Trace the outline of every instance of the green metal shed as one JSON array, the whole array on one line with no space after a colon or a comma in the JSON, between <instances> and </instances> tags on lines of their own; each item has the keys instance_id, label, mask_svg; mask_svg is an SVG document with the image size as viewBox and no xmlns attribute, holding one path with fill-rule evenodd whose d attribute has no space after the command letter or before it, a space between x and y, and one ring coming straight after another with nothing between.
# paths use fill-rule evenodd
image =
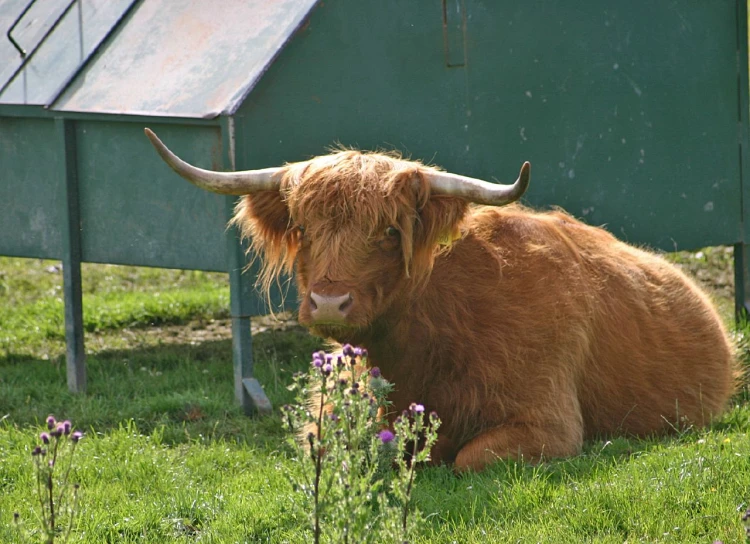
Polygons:
<instances>
[{"instance_id":1,"label":"green metal shed","mask_svg":"<svg viewBox=\"0 0 750 544\"><path fill-rule=\"evenodd\" d=\"M473 0L350 2L339 0L185 0L0 0L0 28L7 29L0 55L0 255L61 259L64 264L68 383L73 392L85 390L79 265L81 261L221 271L230 273L236 395L247 411L271 409L260 385L253 379L249 318L267 311L253 287L253 271L242 274L245 259L235 231L225 231L234 200L200 191L179 179L154 153L142 132L149 125L177 153L199 166L216 169L264 168L322 153L334 142L365 148L392 148L459 173L489 180L513 176L522 160L531 160L535 174L526 201L535 206L556 205L631 242L668 250L735 245L737 309L744 309L750 296L746 242L750 237L743 201L750 185L744 178L748 163L747 6L745 0L634 2L601 1Z\"/></svg>"}]
</instances>

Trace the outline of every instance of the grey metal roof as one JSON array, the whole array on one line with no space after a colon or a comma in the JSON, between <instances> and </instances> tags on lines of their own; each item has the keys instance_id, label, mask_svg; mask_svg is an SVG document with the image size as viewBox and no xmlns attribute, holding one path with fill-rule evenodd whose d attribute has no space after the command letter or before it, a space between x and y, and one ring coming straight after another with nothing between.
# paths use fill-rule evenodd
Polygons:
<instances>
[{"instance_id":1,"label":"grey metal roof","mask_svg":"<svg viewBox=\"0 0 750 544\"><path fill-rule=\"evenodd\" d=\"M201 118L233 113L302 23L317 0L142 0L134 3L130 0L37 0L12 33L33 44L69 2L71 7L20 70L22 59L15 45L0 38L0 86L12 69L15 74L0 95L0 103L45 105L56 111ZM0 0L0 28L7 29L28 3L24 0Z\"/></svg>"},{"instance_id":2,"label":"grey metal roof","mask_svg":"<svg viewBox=\"0 0 750 544\"><path fill-rule=\"evenodd\" d=\"M49 105L74 76L79 68L95 51L134 3L134 0L0 0L0 27L4 35L0 40L0 103L9 104Z\"/></svg>"}]
</instances>

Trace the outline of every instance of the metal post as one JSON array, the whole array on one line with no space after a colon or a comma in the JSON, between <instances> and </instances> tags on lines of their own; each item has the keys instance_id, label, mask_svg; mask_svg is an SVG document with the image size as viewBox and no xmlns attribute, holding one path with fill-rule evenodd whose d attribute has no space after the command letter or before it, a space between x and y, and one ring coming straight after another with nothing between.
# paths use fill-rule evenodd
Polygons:
<instances>
[{"instance_id":1,"label":"metal post","mask_svg":"<svg viewBox=\"0 0 750 544\"><path fill-rule=\"evenodd\" d=\"M750 119L749 115L750 103L749 95L750 89L748 74L748 3L744 0L738 0L736 5L737 13L737 40L738 62L737 70L738 80L738 133L740 174L741 178L740 183L741 190L740 201L742 225L741 240L734 245L735 295L735 317L738 322L746 320L750 311L750 269L748 268L750 256L747 243L750 238L750 219L746 217L750 198L750 180L744 175L750 165Z\"/></svg>"},{"instance_id":2,"label":"metal post","mask_svg":"<svg viewBox=\"0 0 750 544\"><path fill-rule=\"evenodd\" d=\"M232 328L232 338L234 369L235 397L248 415L254 414L269 415L272 411L272 406L261 385L253 376L253 361L251 327L251 316L254 315L252 278L250 274L243 274L245 263L245 252L238 231L231 227L227 232L229 282L230 280L230 305ZM223 155L229 158L229 163L234 170L234 134L232 118L224 117L221 122ZM232 216L235 202L234 198L227 197L227 218Z\"/></svg>"},{"instance_id":3,"label":"metal post","mask_svg":"<svg viewBox=\"0 0 750 544\"><path fill-rule=\"evenodd\" d=\"M61 159L60 168L60 179L65 182L64 222L62 236L62 250L63 278L66 350L67 381L69 390L74 393L84 393L86 388L86 379L81 278L81 230L79 206L75 122L56 117L55 122Z\"/></svg>"}]
</instances>

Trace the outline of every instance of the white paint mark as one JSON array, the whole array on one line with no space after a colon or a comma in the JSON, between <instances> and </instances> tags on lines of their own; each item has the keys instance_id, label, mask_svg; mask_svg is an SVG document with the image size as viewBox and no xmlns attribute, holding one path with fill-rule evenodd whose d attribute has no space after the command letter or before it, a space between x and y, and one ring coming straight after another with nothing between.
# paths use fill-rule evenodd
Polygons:
<instances>
[{"instance_id":1,"label":"white paint mark","mask_svg":"<svg viewBox=\"0 0 750 544\"><path fill-rule=\"evenodd\" d=\"M561 162L558 163L559 168L563 169L564 167L565 169L565 163L561 161Z\"/></svg>"},{"instance_id":2,"label":"white paint mark","mask_svg":"<svg viewBox=\"0 0 750 544\"><path fill-rule=\"evenodd\" d=\"M621 141L622 144L626 144L626 139L624 138L622 138Z\"/></svg>"},{"instance_id":3,"label":"white paint mark","mask_svg":"<svg viewBox=\"0 0 750 544\"><path fill-rule=\"evenodd\" d=\"M520 127L520 136L522 140L523 141L527 141L527 137L525 135L525 127Z\"/></svg>"},{"instance_id":4,"label":"white paint mark","mask_svg":"<svg viewBox=\"0 0 750 544\"><path fill-rule=\"evenodd\" d=\"M703 208L705 212L709 212L713 211L714 207L714 203L711 201L710 201L706 203Z\"/></svg>"},{"instance_id":5,"label":"white paint mark","mask_svg":"<svg viewBox=\"0 0 750 544\"><path fill-rule=\"evenodd\" d=\"M574 169L570 169L567 174L569 179L574 179L575 177L575 173Z\"/></svg>"},{"instance_id":6,"label":"white paint mark","mask_svg":"<svg viewBox=\"0 0 750 544\"><path fill-rule=\"evenodd\" d=\"M528 90L525 92L525 96L529 98L532 98L532 94L530 90Z\"/></svg>"},{"instance_id":7,"label":"white paint mark","mask_svg":"<svg viewBox=\"0 0 750 544\"><path fill-rule=\"evenodd\" d=\"M613 66L614 71L619 69L619 65L620 64L616 63Z\"/></svg>"},{"instance_id":8,"label":"white paint mark","mask_svg":"<svg viewBox=\"0 0 750 544\"><path fill-rule=\"evenodd\" d=\"M583 216L587 216L588 214L593 212L595 210L594 206L590 206L592 207L583 208L582 210L582 214Z\"/></svg>"},{"instance_id":9,"label":"white paint mark","mask_svg":"<svg viewBox=\"0 0 750 544\"><path fill-rule=\"evenodd\" d=\"M633 89L636 95L639 97L643 94L640 88L632 78L627 75L625 75L626 78L628 82Z\"/></svg>"}]
</instances>

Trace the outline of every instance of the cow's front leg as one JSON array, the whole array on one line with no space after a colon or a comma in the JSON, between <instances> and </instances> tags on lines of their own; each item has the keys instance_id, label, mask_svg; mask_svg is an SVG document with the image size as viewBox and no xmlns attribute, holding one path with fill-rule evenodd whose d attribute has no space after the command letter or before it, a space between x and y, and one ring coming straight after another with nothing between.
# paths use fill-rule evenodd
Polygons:
<instances>
[{"instance_id":1,"label":"cow's front leg","mask_svg":"<svg viewBox=\"0 0 750 544\"><path fill-rule=\"evenodd\" d=\"M486 430L469 441L459 451L455 461L455 470L459 472L470 470L478 471L500 458L522 460L528 462L537 462L544 458L564 457L577 454L581 450L583 433L582 425L580 421L569 423L559 423L544 425L516 422L510 422L501 426Z\"/></svg>"}]
</instances>

